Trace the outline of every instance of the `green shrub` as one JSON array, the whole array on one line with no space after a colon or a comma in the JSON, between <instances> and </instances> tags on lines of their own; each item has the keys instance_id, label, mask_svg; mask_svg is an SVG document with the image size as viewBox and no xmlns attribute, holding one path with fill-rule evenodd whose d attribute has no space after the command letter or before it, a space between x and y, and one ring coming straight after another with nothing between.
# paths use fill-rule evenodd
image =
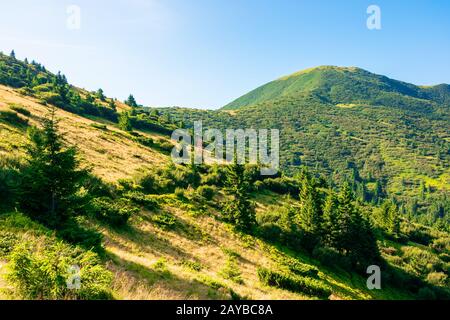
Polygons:
<instances>
[{"instance_id":1,"label":"green shrub","mask_svg":"<svg viewBox=\"0 0 450 320\"><path fill-rule=\"evenodd\" d=\"M31 112L27 109L21 105L13 104L9 106L11 107L10 108L18 113L23 114L21 115L28 116L28 118L31 114Z\"/></svg>"},{"instance_id":2,"label":"green shrub","mask_svg":"<svg viewBox=\"0 0 450 320\"><path fill-rule=\"evenodd\" d=\"M176 188L174 192L174 194L177 198L182 199L186 198L185 197L185 189L181 188Z\"/></svg>"},{"instance_id":3,"label":"green shrub","mask_svg":"<svg viewBox=\"0 0 450 320\"><path fill-rule=\"evenodd\" d=\"M90 202L91 211L95 217L102 221L104 221L113 226L119 227L125 225L130 217L135 214L139 212L139 208L132 206L130 200L122 198L116 200L106 197L101 197L99 198L95 198Z\"/></svg>"},{"instance_id":4,"label":"green shrub","mask_svg":"<svg viewBox=\"0 0 450 320\"><path fill-rule=\"evenodd\" d=\"M242 279L242 275L236 260L235 258L230 256L227 260L225 265L221 271L220 270L220 274L223 278L228 279L238 284L244 284L244 280Z\"/></svg>"},{"instance_id":5,"label":"green shrub","mask_svg":"<svg viewBox=\"0 0 450 320\"><path fill-rule=\"evenodd\" d=\"M440 238L435 240L430 245L430 246L433 250L439 253L450 253L450 238Z\"/></svg>"},{"instance_id":6,"label":"green shrub","mask_svg":"<svg viewBox=\"0 0 450 320\"><path fill-rule=\"evenodd\" d=\"M287 267L289 271L293 272L293 273L301 276L312 277L318 277L318 273L319 271L316 267L306 264L302 263L297 260L296 259L285 256L286 257L281 257L277 260L284 266Z\"/></svg>"},{"instance_id":7,"label":"green shrub","mask_svg":"<svg viewBox=\"0 0 450 320\"><path fill-rule=\"evenodd\" d=\"M293 292L304 293L313 296L317 296L321 298L328 298L331 294L331 289L322 282L318 280L299 276L293 276L286 273L273 271L263 268L258 268L258 276L261 282L266 285L288 290Z\"/></svg>"},{"instance_id":8,"label":"green shrub","mask_svg":"<svg viewBox=\"0 0 450 320\"><path fill-rule=\"evenodd\" d=\"M98 256L92 252L84 252L79 249L66 245L61 242L54 243L46 243L42 246L29 243L24 243L16 247L10 254L9 268L10 272L7 275L7 280L12 284L19 295L25 299L53 300L68 299L96 300L103 299L111 299L112 295L109 289L112 281L112 274L101 265ZM79 269L79 287L71 288L67 284L77 284L72 280L78 267Z\"/></svg>"},{"instance_id":9,"label":"green shrub","mask_svg":"<svg viewBox=\"0 0 450 320\"><path fill-rule=\"evenodd\" d=\"M91 127L102 130L106 130L108 129L106 124L97 123L93 123L92 122Z\"/></svg>"},{"instance_id":10,"label":"green shrub","mask_svg":"<svg viewBox=\"0 0 450 320\"><path fill-rule=\"evenodd\" d=\"M19 117L17 113L13 111L0 111L0 121L2 121L10 124L14 126L27 126L28 124L28 120L21 117Z\"/></svg>"},{"instance_id":11,"label":"green shrub","mask_svg":"<svg viewBox=\"0 0 450 320\"><path fill-rule=\"evenodd\" d=\"M149 195L145 195L144 193L136 191L129 191L131 192L127 192L122 195L123 197L130 200L139 205L143 205L146 209L151 210L157 209L159 206L158 201L153 198Z\"/></svg>"},{"instance_id":12,"label":"green shrub","mask_svg":"<svg viewBox=\"0 0 450 320\"><path fill-rule=\"evenodd\" d=\"M176 218L171 215L167 213L163 212L163 213L156 214L152 216L152 219L153 223L163 229L174 229L176 225Z\"/></svg>"},{"instance_id":13,"label":"green shrub","mask_svg":"<svg viewBox=\"0 0 450 320\"><path fill-rule=\"evenodd\" d=\"M0 231L0 258L3 257L7 256L14 248L18 241L18 239L17 235L11 232L4 231Z\"/></svg>"},{"instance_id":14,"label":"green shrub","mask_svg":"<svg viewBox=\"0 0 450 320\"><path fill-rule=\"evenodd\" d=\"M226 255L231 258L239 258L242 256L239 253L234 250L233 250L225 247L221 247L222 252Z\"/></svg>"},{"instance_id":15,"label":"green shrub","mask_svg":"<svg viewBox=\"0 0 450 320\"><path fill-rule=\"evenodd\" d=\"M164 258L160 258L154 263L152 267L156 270L162 272L166 272L168 271L166 263L166 260Z\"/></svg>"},{"instance_id":16,"label":"green shrub","mask_svg":"<svg viewBox=\"0 0 450 320\"><path fill-rule=\"evenodd\" d=\"M209 201L210 199L211 201L214 196L215 192L215 190L213 187L205 185L198 187L196 191L199 196Z\"/></svg>"},{"instance_id":17,"label":"green shrub","mask_svg":"<svg viewBox=\"0 0 450 320\"><path fill-rule=\"evenodd\" d=\"M402 256L404 261L415 275L422 277L425 277L429 272L438 270L442 267L442 263L438 257L427 251L421 249L417 247L404 247Z\"/></svg>"},{"instance_id":18,"label":"green shrub","mask_svg":"<svg viewBox=\"0 0 450 320\"><path fill-rule=\"evenodd\" d=\"M426 279L428 283L432 284L433 285L445 287L448 286L449 280L448 282L448 277L445 273L441 272L432 272L428 274Z\"/></svg>"},{"instance_id":19,"label":"green shrub","mask_svg":"<svg viewBox=\"0 0 450 320\"><path fill-rule=\"evenodd\" d=\"M352 268L351 262L349 258L341 254L336 250L332 248L327 247L323 247L317 246L313 251L312 255L324 265L333 268L339 267L345 270L351 270Z\"/></svg>"},{"instance_id":20,"label":"green shrub","mask_svg":"<svg viewBox=\"0 0 450 320\"><path fill-rule=\"evenodd\" d=\"M186 260L183 260L181 264L186 267L194 271L198 271L197 272L202 270L202 266L199 262Z\"/></svg>"}]
</instances>

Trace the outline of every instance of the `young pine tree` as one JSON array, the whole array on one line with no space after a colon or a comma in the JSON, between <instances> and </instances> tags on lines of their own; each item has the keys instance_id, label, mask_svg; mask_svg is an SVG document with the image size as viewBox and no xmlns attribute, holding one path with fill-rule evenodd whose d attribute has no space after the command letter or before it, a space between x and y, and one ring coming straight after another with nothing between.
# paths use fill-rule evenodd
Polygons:
<instances>
[{"instance_id":1,"label":"young pine tree","mask_svg":"<svg viewBox=\"0 0 450 320\"><path fill-rule=\"evenodd\" d=\"M58 122L55 116L56 107L49 108L49 115L42 122L43 129L32 128L29 133L31 143L27 149L28 157L28 164L23 173L21 193L21 204L25 211L38 220L45 223L50 226L57 227L69 217L76 214L76 210L77 198L76 194L80 187L83 179L87 173L85 169L80 169L78 160L76 158L77 153L75 147L66 147L63 137L58 131Z\"/></svg>"},{"instance_id":2,"label":"young pine tree","mask_svg":"<svg viewBox=\"0 0 450 320\"><path fill-rule=\"evenodd\" d=\"M323 208L323 214L321 232L321 237L322 243L327 246L335 248L337 245L339 234L339 223L338 200L334 192L330 190L325 201Z\"/></svg>"},{"instance_id":3,"label":"young pine tree","mask_svg":"<svg viewBox=\"0 0 450 320\"><path fill-rule=\"evenodd\" d=\"M250 199L249 192L249 184L245 177L245 166L242 164L238 164L236 153L234 159L234 163L228 166L226 176L227 180L226 184L228 193L232 198L226 202L224 206L224 218L235 225L240 229L248 231L256 224L255 210L254 205Z\"/></svg>"},{"instance_id":4,"label":"young pine tree","mask_svg":"<svg viewBox=\"0 0 450 320\"><path fill-rule=\"evenodd\" d=\"M381 223L386 232L395 237L398 237L400 233L400 217L399 212L395 203L390 200L386 200L383 204L380 209L381 213Z\"/></svg>"},{"instance_id":5,"label":"young pine tree","mask_svg":"<svg viewBox=\"0 0 450 320\"><path fill-rule=\"evenodd\" d=\"M309 234L313 236L319 236L320 231L321 219L321 211L319 199L319 195L313 181L307 177L305 177L302 182L300 190L300 203L299 207L298 216L299 224L304 231Z\"/></svg>"},{"instance_id":6,"label":"young pine tree","mask_svg":"<svg viewBox=\"0 0 450 320\"><path fill-rule=\"evenodd\" d=\"M336 245L336 249L345 255L349 257L353 265L358 268L363 268L378 261L379 255L376 239L371 226L368 220L364 218L360 211L354 204L354 198L349 185L345 183L342 188L341 192L338 199L338 219Z\"/></svg>"},{"instance_id":7,"label":"young pine tree","mask_svg":"<svg viewBox=\"0 0 450 320\"><path fill-rule=\"evenodd\" d=\"M138 106L138 105L133 95L131 93L127 99L124 103L129 106L133 108L139 107Z\"/></svg>"}]
</instances>

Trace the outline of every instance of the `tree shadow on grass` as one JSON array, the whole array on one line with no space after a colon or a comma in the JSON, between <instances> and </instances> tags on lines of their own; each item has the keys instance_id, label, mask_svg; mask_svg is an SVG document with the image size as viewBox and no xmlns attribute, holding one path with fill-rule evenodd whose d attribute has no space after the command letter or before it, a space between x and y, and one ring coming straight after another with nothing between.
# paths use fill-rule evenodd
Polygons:
<instances>
[{"instance_id":1,"label":"tree shadow on grass","mask_svg":"<svg viewBox=\"0 0 450 320\"><path fill-rule=\"evenodd\" d=\"M129 272L141 282L145 283L148 287L149 290L158 283L163 283L166 288L170 290L184 295L183 299L230 299L230 292L226 288L216 286L214 282L208 284L208 282L195 279L190 280L182 278L173 273L171 273L169 269L163 270L159 270L155 268L142 265L142 264L122 258L113 253L108 252L107 255L115 265L119 266L125 269Z\"/></svg>"},{"instance_id":2,"label":"tree shadow on grass","mask_svg":"<svg viewBox=\"0 0 450 320\"><path fill-rule=\"evenodd\" d=\"M127 246L124 242L128 241L133 245L137 246L140 252L152 254L156 256L170 256L176 259L195 259L192 255L181 248L172 244L169 240L157 236L149 231L143 230L132 225L128 225L118 229L109 229L113 237L107 237L107 241L114 246L118 247L125 251L130 251L130 246Z\"/></svg>"}]
</instances>

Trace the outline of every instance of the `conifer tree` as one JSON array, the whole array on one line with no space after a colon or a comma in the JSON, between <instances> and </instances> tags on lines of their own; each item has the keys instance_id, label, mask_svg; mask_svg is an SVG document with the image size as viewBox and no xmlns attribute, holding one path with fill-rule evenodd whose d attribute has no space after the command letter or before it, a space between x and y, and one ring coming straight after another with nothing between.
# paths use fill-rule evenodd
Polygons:
<instances>
[{"instance_id":1,"label":"conifer tree","mask_svg":"<svg viewBox=\"0 0 450 320\"><path fill-rule=\"evenodd\" d=\"M77 198L76 194L80 187L82 180L87 174L86 170L80 169L78 160L76 158L77 152L74 147L66 147L63 136L58 131L58 122L55 115L56 107L50 107L49 114L42 122L43 129L32 128L29 133L31 143L27 149L28 157L28 165L24 171L22 179L21 198L22 207L32 216L41 221L55 227L59 225L72 215L76 215L75 208Z\"/></svg>"},{"instance_id":2,"label":"conifer tree","mask_svg":"<svg viewBox=\"0 0 450 320\"><path fill-rule=\"evenodd\" d=\"M299 223L301 227L305 232L314 236L318 236L320 230L321 218L321 210L320 205L318 200L319 196L317 192L316 187L311 179L305 177L300 190L300 202L298 215Z\"/></svg>"},{"instance_id":3,"label":"conifer tree","mask_svg":"<svg viewBox=\"0 0 450 320\"><path fill-rule=\"evenodd\" d=\"M105 98L103 90L100 88L98 89L96 94L99 100L104 101L105 101Z\"/></svg>"},{"instance_id":4,"label":"conifer tree","mask_svg":"<svg viewBox=\"0 0 450 320\"><path fill-rule=\"evenodd\" d=\"M239 228L248 232L256 223L256 218L254 206L250 199L249 192L249 184L245 177L245 166L242 164L238 164L236 152L235 154L233 164L229 165L228 164L226 178L227 178L226 189L231 197L231 199L224 204L224 219L234 224Z\"/></svg>"},{"instance_id":5,"label":"conifer tree","mask_svg":"<svg viewBox=\"0 0 450 320\"><path fill-rule=\"evenodd\" d=\"M138 106L138 105L133 95L131 93L127 99L124 103L129 106L133 108L139 107Z\"/></svg>"},{"instance_id":6,"label":"conifer tree","mask_svg":"<svg viewBox=\"0 0 450 320\"><path fill-rule=\"evenodd\" d=\"M340 252L349 257L353 265L358 268L363 268L378 261L379 255L376 239L369 221L363 217L359 209L354 204L354 199L348 183L345 183L342 188L341 192L338 199L338 227L336 247Z\"/></svg>"},{"instance_id":7,"label":"conifer tree","mask_svg":"<svg viewBox=\"0 0 450 320\"><path fill-rule=\"evenodd\" d=\"M338 225L339 221L338 204L338 200L334 192L331 189L328 194L323 207L322 230L321 235L322 243L328 246L332 247L336 247L338 239L339 231L339 227Z\"/></svg>"}]
</instances>

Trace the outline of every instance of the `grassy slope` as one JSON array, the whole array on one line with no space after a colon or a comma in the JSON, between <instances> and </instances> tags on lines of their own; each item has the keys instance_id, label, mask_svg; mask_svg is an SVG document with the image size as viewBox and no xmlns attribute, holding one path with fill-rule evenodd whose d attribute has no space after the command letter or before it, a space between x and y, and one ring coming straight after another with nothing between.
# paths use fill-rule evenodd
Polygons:
<instances>
[{"instance_id":1,"label":"grassy slope","mask_svg":"<svg viewBox=\"0 0 450 320\"><path fill-rule=\"evenodd\" d=\"M56 116L61 119L60 128L65 133L68 142L77 146L86 162L93 167L93 172L107 181L112 181L132 175L138 168L160 164L167 161L167 157L158 152L143 146L131 140L129 135L117 129L115 125L104 120L92 118L88 119L59 109ZM10 105L21 105L30 111L32 115L29 119L31 124L36 124L38 119L46 114L46 108L33 98L22 96L10 88L0 85L0 111L10 110ZM23 128L12 127L0 122L0 153L15 153L22 154L26 139ZM92 126L98 124L106 124L108 129L104 130ZM156 134L142 133L155 138L168 139Z\"/></svg>"},{"instance_id":2,"label":"grassy slope","mask_svg":"<svg viewBox=\"0 0 450 320\"><path fill-rule=\"evenodd\" d=\"M307 299L314 298L261 285L257 278L256 270L260 266L276 268L277 264L274 260L274 247L258 239L233 233L229 226L218 221L213 217L220 214L214 207L214 201L207 206L206 212L200 213L193 210L193 206L179 200L173 195L159 196L162 207L156 212L143 211L131 219L129 228L118 231L91 221L91 226L101 231L105 235L106 264L114 273L113 291L117 299L193 299L230 298L230 288L241 296L253 299ZM92 126L96 121L58 110L62 130L67 132L67 139L78 146L85 160L92 166L94 173L109 181L132 175L135 170L142 166L161 165L168 161L167 157L151 149L143 147L130 140L131 137L121 132L109 123L107 131ZM332 299L368 299L372 298L391 299L410 298L400 291L389 289L378 291L368 291L365 286L365 278L345 272L330 271L305 256L298 256L301 261L319 266L320 277L333 288ZM19 104L25 106L31 113L30 122L34 123L45 111L45 107L29 97L23 97L10 88L0 86L0 112L9 109L9 104ZM22 154L25 141L25 130L4 123L0 123L0 153ZM223 278L220 273L227 260L227 249L238 253L237 264L245 281L242 285ZM284 200L274 194L266 193L255 196L259 212L271 210L282 204ZM51 236L47 233L41 234L28 224L24 226L6 223L3 219L0 223L0 230L10 230L28 237ZM176 227L172 230L164 230L152 223L152 216L161 212L172 213L176 219ZM195 262L201 267L200 272L186 266L186 261ZM24 219L19 213L12 213L6 216L11 221ZM8 284L0 279L0 286L4 289Z\"/></svg>"}]
</instances>

